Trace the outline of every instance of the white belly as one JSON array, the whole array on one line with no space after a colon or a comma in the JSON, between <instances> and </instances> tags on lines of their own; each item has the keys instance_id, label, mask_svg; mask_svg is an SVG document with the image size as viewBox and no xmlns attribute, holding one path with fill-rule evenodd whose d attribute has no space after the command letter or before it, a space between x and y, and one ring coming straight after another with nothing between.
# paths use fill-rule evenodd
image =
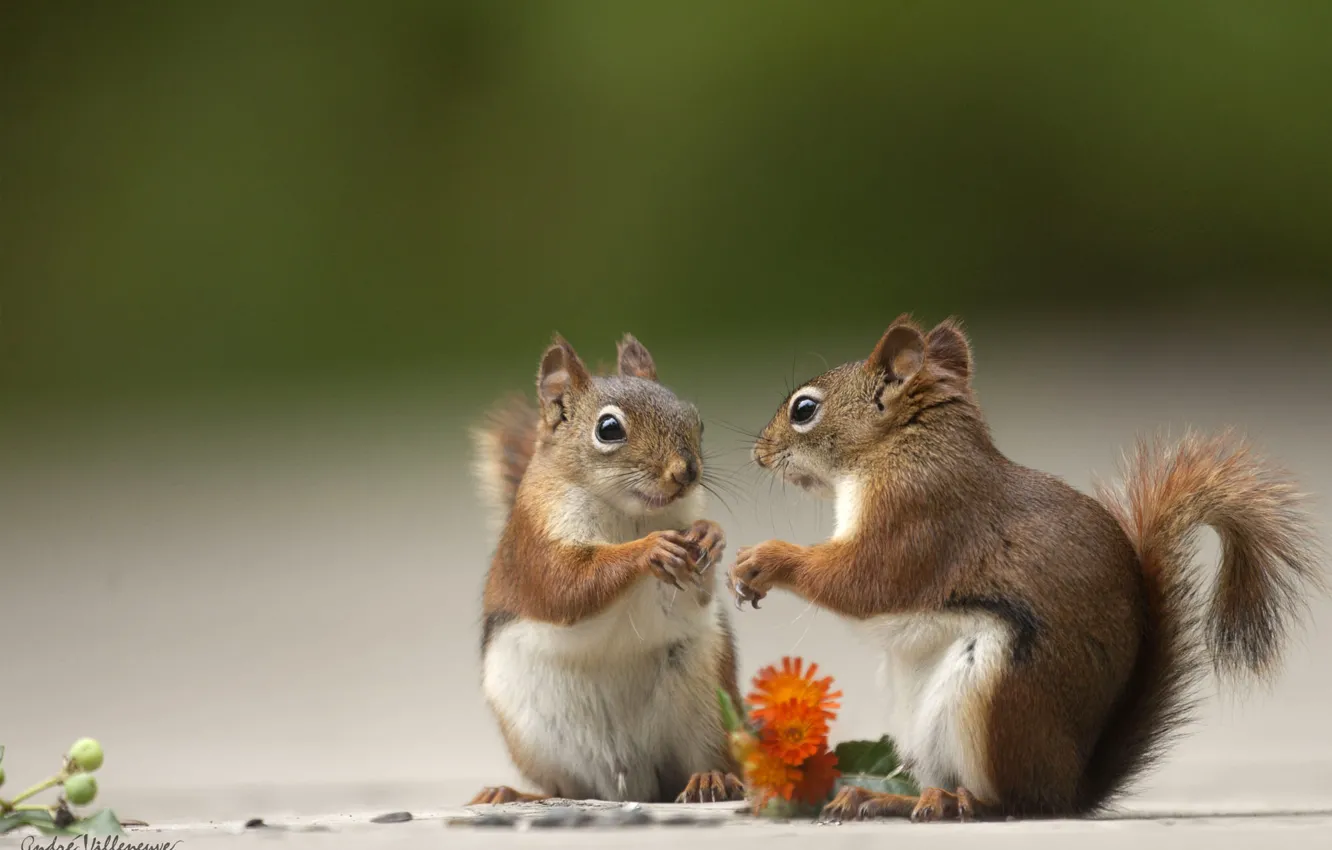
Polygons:
<instances>
[{"instance_id":1,"label":"white belly","mask_svg":"<svg viewBox=\"0 0 1332 850\"><path fill-rule=\"evenodd\" d=\"M922 787L939 787L950 791L960 784L983 798L992 797L993 784L988 772L986 756L988 718L983 709L987 698L1011 656L1011 633L1002 622L984 615L926 615L894 615L875 618L861 625L866 635L882 653L881 686L888 692L888 731L903 758L911 763L913 775Z\"/></svg>"},{"instance_id":2,"label":"white belly","mask_svg":"<svg viewBox=\"0 0 1332 850\"><path fill-rule=\"evenodd\" d=\"M488 700L504 725L519 768L546 792L565 797L648 801L675 797L691 773L722 768L719 758L724 740L716 698L720 658L724 647L720 607L714 598L702 606L694 596L646 577L605 613L570 627L519 620L507 624L492 639L483 664L483 687Z\"/></svg>"}]
</instances>

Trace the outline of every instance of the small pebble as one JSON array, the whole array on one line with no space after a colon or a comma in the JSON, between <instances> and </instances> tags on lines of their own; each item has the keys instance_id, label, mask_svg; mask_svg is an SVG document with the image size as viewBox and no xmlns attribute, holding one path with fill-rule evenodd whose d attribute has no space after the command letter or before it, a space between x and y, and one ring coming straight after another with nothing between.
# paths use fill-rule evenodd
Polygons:
<instances>
[{"instance_id":1,"label":"small pebble","mask_svg":"<svg viewBox=\"0 0 1332 850\"><path fill-rule=\"evenodd\" d=\"M372 823L382 824L401 823L410 821L414 818L410 812L402 811L392 812L377 816L371 819Z\"/></svg>"},{"instance_id":2,"label":"small pebble","mask_svg":"<svg viewBox=\"0 0 1332 850\"><path fill-rule=\"evenodd\" d=\"M457 819L455 822L477 827L511 827L515 825L517 821L516 817L512 815L500 814L484 814L472 818L464 819Z\"/></svg>"},{"instance_id":3,"label":"small pebble","mask_svg":"<svg viewBox=\"0 0 1332 850\"><path fill-rule=\"evenodd\" d=\"M584 826L593 820L593 816L588 812L578 808L570 807L553 808L552 810L526 821L529 828L560 828Z\"/></svg>"},{"instance_id":4,"label":"small pebble","mask_svg":"<svg viewBox=\"0 0 1332 850\"><path fill-rule=\"evenodd\" d=\"M248 829L266 827L267 825L262 818L256 818L258 817L250 819L245 822L244 827Z\"/></svg>"},{"instance_id":5,"label":"small pebble","mask_svg":"<svg viewBox=\"0 0 1332 850\"><path fill-rule=\"evenodd\" d=\"M652 815L640 806L631 805L608 811L601 817L606 826L637 826L651 824L654 819Z\"/></svg>"},{"instance_id":6,"label":"small pebble","mask_svg":"<svg viewBox=\"0 0 1332 850\"><path fill-rule=\"evenodd\" d=\"M694 825L701 822L699 818L692 814L684 812L663 815L658 818L658 823L671 826L690 825Z\"/></svg>"}]
</instances>

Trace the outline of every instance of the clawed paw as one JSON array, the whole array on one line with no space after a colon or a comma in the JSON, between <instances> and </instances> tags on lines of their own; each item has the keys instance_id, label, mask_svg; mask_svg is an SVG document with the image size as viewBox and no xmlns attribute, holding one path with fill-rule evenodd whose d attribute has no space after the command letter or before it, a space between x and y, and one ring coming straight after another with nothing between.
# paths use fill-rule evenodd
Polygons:
<instances>
[{"instance_id":1,"label":"clawed paw","mask_svg":"<svg viewBox=\"0 0 1332 850\"><path fill-rule=\"evenodd\" d=\"M858 787L850 786L842 789L822 811L820 820L831 823L885 817L909 817L913 823L927 823L955 820L966 822L980 818L982 810L995 811L980 804L966 788L959 788L956 794L937 788L927 788L917 797L872 792Z\"/></svg>"},{"instance_id":2,"label":"clawed paw","mask_svg":"<svg viewBox=\"0 0 1332 850\"><path fill-rule=\"evenodd\" d=\"M723 530L717 523L707 520L699 520L693 524L685 534L685 538L690 546L693 564L700 572L708 569L721 560L725 547L725 538Z\"/></svg>"},{"instance_id":3,"label":"clawed paw","mask_svg":"<svg viewBox=\"0 0 1332 850\"><path fill-rule=\"evenodd\" d=\"M860 816L860 808L870 794L863 789L852 786L848 786L841 789L823 809L820 815L820 821L830 823L840 823L844 821L857 820Z\"/></svg>"},{"instance_id":4,"label":"clawed paw","mask_svg":"<svg viewBox=\"0 0 1332 850\"><path fill-rule=\"evenodd\" d=\"M697 580L690 551L692 544L683 532L672 531L663 531L653 533L653 544L646 556L646 567L659 580L682 591L685 583L694 584Z\"/></svg>"},{"instance_id":5,"label":"clawed paw","mask_svg":"<svg viewBox=\"0 0 1332 850\"><path fill-rule=\"evenodd\" d=\"M735 775L718 771L709 771L695 774L691 777L685 788L676 799L676 803L695 803L732 801L744 799L744 785Z\"/></svg>"},{"instance_id":6,"label":"clawed paw","mask_svg":"<svg viewBox=\"0 0 1332 850\"><path fill-rule=\"evenodd\" d=\"M912 811L910 817L911 821L917 823L937 822L959 818L959 808L957 795L937 788L928 788L923 790L915 807Z\"/></svg>"},{"instance_id":7,"label":"clawed paw","mask_svg":"<svg viewBox=\"0 0 1332 850\"><path fill-rule=\"evenodd\" d=\"M467 805L492 805L517 802L533 799L533 795L529 795L507 786L486 787L470 801Z\"/></svg>"},{"instance_id":8,"label":"clawed paw","mask_svg":"<svg viewBox=\"0 0 1332 850\"><path fill-rule=\"evenodd\" d=\"M758 602L763 599L773 587L782 571L782 560L774 553L774 548L780 545L771 541L750 547L742 547L737 552L736 563L732 566L728 578L728 587L734 594L738 608L743 608L744 602L749 602L755 610L759 608Z\"/></svg>"}]
</instances>

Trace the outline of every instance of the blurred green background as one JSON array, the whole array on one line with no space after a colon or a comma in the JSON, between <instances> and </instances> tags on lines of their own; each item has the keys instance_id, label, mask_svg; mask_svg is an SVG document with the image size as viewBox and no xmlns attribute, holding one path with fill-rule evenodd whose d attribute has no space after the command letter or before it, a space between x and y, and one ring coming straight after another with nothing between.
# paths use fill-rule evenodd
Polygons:
<instances>
[{"instance_id":1,"label":"blurred green background","mask_svg":"<svg viewBox=\"0 0 1332 850\"><path fill-rule=\"evenodd\" d=\"M719 351L842 332L869 341L897 312L960 313L974 322L1239 310L1268 318L1327 316L1332 275L1332 2L1299 2L671 2L485 2L70 2L0 2L0 406L10 412L288 386L424 377L445 383L526 377L552 329L597 352L629 328L665 357L700 365Z\"/></svg>"},{"instance_id":2,"label":"blurred green background","mask_svg":"<svg viewBox=\"0 0 1332 850\"><path fill-rule=\"evenodd\" d=\"M831 512L745 464L751 440L793 381L843 357L864 356L896 314L962 315L974 332L980 397L1008 456L1088 489L1148 429L1236 425L1296 471L1328 528L1332 449L1332 0L770 1L203 0L88 2L0 0L0 549L0 646L41 645L34 659L75 669L87 694L150 693L145 699L9 700L0 726L23 732L6 757L11 776L40 776L74 736L95 734L107 748L106 804L150 822L448 804L515 777L475 678L481 587L493 540L469 476L466 429L499 394L531 388L540 352L557 329L591 362L611 359L618 335L632 330L655 353L662 377L708 417L709 464L730 482L714 510L734 548L770 538L815 541L831 532ZM1297 654L1279 697L1243 719L1217 711L1163 778L1168 811L1239 797L1327 809L1332 737L1314 735L1332 702L1327 628ZM853 651L837 621L790 596L736 620L744 676L789 652L817 660L846 692L838 736L882 735L873 654ZM92 606L113 614L90 625L51 616Z\"/></svg>"}]
</instances>

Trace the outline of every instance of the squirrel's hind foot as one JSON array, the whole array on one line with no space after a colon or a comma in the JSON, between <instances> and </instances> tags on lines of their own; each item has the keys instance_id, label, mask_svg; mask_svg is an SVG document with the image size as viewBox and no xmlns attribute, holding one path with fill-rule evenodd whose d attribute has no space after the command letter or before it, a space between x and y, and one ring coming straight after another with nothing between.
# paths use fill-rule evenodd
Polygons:
<instances>
[{"instance_id":1,"label":"squirrel's hind foot","mask_svg":"<svg viewBox=\"0 0 1332 850\"><path fill-rule=\"evenodd\" d=\"M693 774L685 788L676 799L677 803L724 802L744 799L744 786L740 779L732 774L714 771Z\"/></svg>"},{"instance_id":2,"label":"squirrel's hind foot","mask_svg":"<svg viewBox=\"0 0 1332 850\"><path fill-rule=\"evenodd\" d=\"M824 822L835 823L880 817L910 817L919 800L915 797L875 792L855 786L848 786L841 789L833 799L823 809L819 819Z\"/></svg>"},{"instance_id":3,"label":"squirrel's hind foot","mask_svg":"<svg viewBox=\"0 0 1332 850\"><path fill-rule=\"evenodd\" d=\"M521 792L508 786L486 787L472 799L467 805L493 805L517 802L533 802L548 798L544 795L537 795Z\"/></svg>"},{"instance_id":4,"label":"squirrel's hind foot","mask_svg":"<svg viewBox=\"0 0 1332 850\"><path fill-rule=\"evenodd\" d=\"M974 794L964 787L957 787L955 794L936 788L924 789L911 815L912 822L935 822L953 820L963 822L990 819L996 814L996 809L979 801Z\"/></svg>"},{"instance_id":5,"label":"squirrel's hind foot","mask_svg":"<svg viewBox=\"0 0 1332 850\"><path fill-rule=\"evenodd\" d=\"M835 823L845 821L890 817L905 817L916 823L952 821L968 822L990 818L995 812L994 808L981 802L966 788L958 787L956 793L937 788L925 788L918 797L874 792L858 787L850 786L842 789L823 810L819 820Z\"/></svg>"}]
</instances>

